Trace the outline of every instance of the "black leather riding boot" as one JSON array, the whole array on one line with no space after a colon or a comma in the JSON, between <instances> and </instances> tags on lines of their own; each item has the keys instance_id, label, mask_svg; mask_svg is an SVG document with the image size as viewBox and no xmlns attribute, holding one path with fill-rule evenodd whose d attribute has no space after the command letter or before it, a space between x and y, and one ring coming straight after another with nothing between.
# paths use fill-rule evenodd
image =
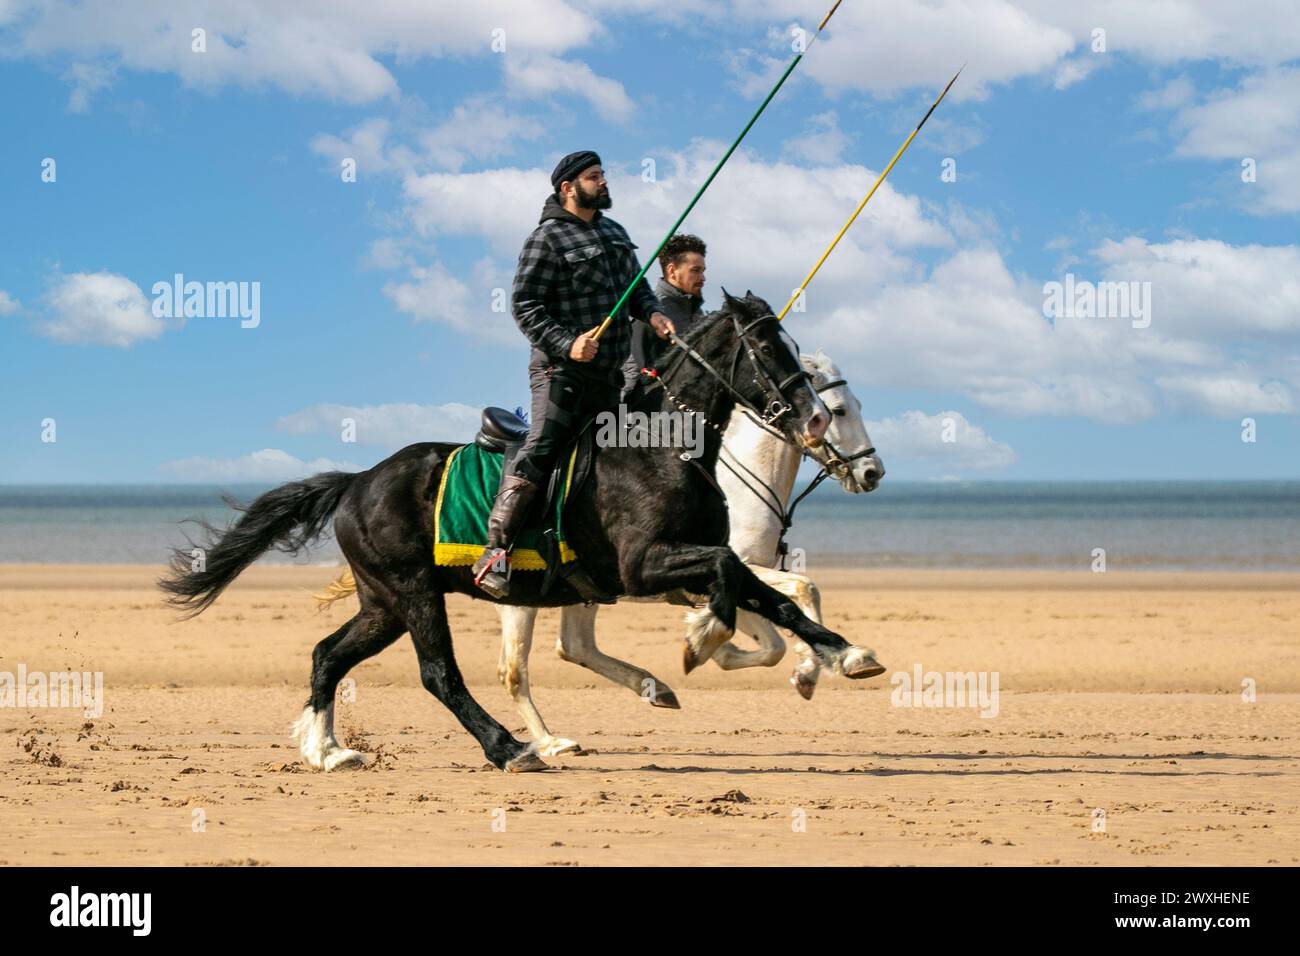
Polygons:
<instances>
[{"instance_id":1,"label":"black leather riding boot","mask_svg":"<svg viewBox=\"0 0 1300 956\"><path fill-rule=\"evenodd\" d=\"M509 554L538 490L538 485L518 475L504 477L488 519L487 544L484 552L473 566L474 581L477 585L494 597L500 599L509 594Z\"/></svg>"}]
</instances>

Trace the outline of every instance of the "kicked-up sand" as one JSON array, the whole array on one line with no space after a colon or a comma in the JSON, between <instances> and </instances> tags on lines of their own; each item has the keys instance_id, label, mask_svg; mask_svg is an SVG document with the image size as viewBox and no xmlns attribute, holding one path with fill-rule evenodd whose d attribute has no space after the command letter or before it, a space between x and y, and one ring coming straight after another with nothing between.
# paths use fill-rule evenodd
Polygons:
<instances>
[{"instance_id":1,"label":"kicked-up sand","mask_svg":"<svg viewBox=\"0 0 1300 956\"><path fill-rule=\"evenodd\" d=\"M586 753L550 758L552 772L509 775L489 768L475 742L421 686L409 638L353 670L355 700L338 704L339 739L371 756L365 770L308 772L287 734L305 702L312 646L355 612L355 598L318 613L309 596L336 575L333 568L255 566L198 619L178 624L152 585L160 567L0 565L0 704L7 672L103 672L103 713L89 718L77 707L0 706L0 864L397 864L1296 865L1300 859L1300 578L1285 574L819 571L826 622L850 640L874 648L888 673L862 683L826 676L813 700L805 703L788 684L792 655L775 668L724 673L711 663L685 678L681 672L681 609L631 603L601 610L598 628L604 650L648 668L677 692L683 710L660 710L553 654L559 612L542 612L532 658L533 693L553 732L581 742ZM524 726L495 676L500 632L491 606L456 595L449 599L458 660L478 701L522 738ZM922 674L973 672L997 698L940 701L891 681Z\"/></svg>"}]
</instances>

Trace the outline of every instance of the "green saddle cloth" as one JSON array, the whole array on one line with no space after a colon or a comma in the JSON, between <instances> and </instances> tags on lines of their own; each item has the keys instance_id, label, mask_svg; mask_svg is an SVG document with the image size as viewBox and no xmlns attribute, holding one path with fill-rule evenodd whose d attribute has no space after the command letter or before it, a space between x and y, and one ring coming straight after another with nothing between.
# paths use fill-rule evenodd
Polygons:
<instances>
[{"instance_id":1,"label":"green saddle cloth","mask_svg":"<svg viewBox=\"0 0 1300 956\"><path fill-rule=\"evenodd\" d=\"M487 521L501 480L503 455L469 444L456 448L448 459L439 486L435 511L434 563L441 566L471 565L483 553L487 539ZM516 570L545 570L546 564L540 547L543 531L552 524L556 530L562 564L572 561L576 556L565 540L561 520L563 507L568 495L576 458L576 447L565 468L564 486L555 503L553 514L536 513L516 540L511 556L511 565Z\"/></svg>"}]
</instances>

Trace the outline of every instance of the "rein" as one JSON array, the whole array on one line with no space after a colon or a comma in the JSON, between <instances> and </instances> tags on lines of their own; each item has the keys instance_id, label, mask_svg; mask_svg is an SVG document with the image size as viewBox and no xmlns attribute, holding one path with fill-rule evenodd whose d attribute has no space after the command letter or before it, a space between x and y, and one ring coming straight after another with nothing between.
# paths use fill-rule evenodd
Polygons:
<instances>
[{"instance_id":1,"label":"rein","mask_svg":"<svg viewBox=\"0 0 1300 956\"><path fill-rule=\"evenodd\" d=\"M735 315L731 317L739 338L729 378L725 377L694 348L674 334L668 335L672 344L681 350L662 374L653 369L643 367L640 371L656 381L664 391L665 396L682 412L699 415L703 421L721 435L723 427L679 400L668 387L665 376L676 370L688 356L722 385L756 425L783 441L785 437L773 424L793 409L784 396L785 389L798 381L814 379L814 375L802 369L778 382L749 343L747 334L760 323L777 320L776 315L768 313L742 327ZM853 461L876 454L876 448L870 447L846 456L829 439L822 439L831 454L803 491L787 507L782 507L779 494L737 458L736 463L752 480L753 484L720 454L718 460L766 507L775 515L781 524L776 555L784 572L788 547L785 537L792 525L795 508L829 476L843 478ZM734 387L742 348L747 351L760 383L777 396L770 401L765 415ZM713 475L695 460L684 454L680 458L693 464L725 501L725 495ZM818 394L848 383L843 378L812 386ZM816 459L806 449L800 448L800 456Z\"/></svg>"}]
</instances>

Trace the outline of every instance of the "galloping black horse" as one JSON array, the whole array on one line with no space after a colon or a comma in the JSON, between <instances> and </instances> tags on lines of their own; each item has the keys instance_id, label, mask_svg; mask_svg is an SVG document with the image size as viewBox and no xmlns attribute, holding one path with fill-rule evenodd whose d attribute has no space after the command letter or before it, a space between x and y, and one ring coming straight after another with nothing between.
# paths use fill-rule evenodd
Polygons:
<instances>
[{"instance_id":1,"label":"galloping black horse","mask_svg":"<svg viewBox=\"0 0 1300 956\"><path fill-rule=\"evenodd\" d=\"M159 582L172 604L194 615L207 608L240 573L269 548L294 554L322 532L333 514L335 536L356 578L361 611L314 648L310 700L294 731L308 764L326 770L362 761L361 755L339 745L332 732L335 687L350 669L410 631L424 684L479 742L492 765L512 772L545 767L530 746L516 739L469 694L455 660L445 601L447 591L489 600L473 583L470 568L432 564L435 497L445 463L457 445L419 442L361 473L332 472L285 484L258 497L224 533L208 526L206 569L191 571L189 549L176 549L171 574ZM721 438L718 428L704 428L704 452L692 461L678 449L662 447L597 447L591 478L578 488L566 509L565 535L597 586L610 595L649 596L677 590L708 597L708 606L684 652L687 671L705 659L733 632L738 604L797 634L832 668L851 677L865 677L845 639L807 618L793 602L759 580L729 548L726 505L713 480ZM795 445L817 446L830 419L768 304L750 293L740 300L725 293L724 307L699 321L656 366L662 388L651 388L638 404L641 410L690 410L710 423L725 423L737 402L752 408ZM516 574L506 604L560 607L582 599L566 582L542 595L540 573Z\"/></svg>"}]
</instances>

